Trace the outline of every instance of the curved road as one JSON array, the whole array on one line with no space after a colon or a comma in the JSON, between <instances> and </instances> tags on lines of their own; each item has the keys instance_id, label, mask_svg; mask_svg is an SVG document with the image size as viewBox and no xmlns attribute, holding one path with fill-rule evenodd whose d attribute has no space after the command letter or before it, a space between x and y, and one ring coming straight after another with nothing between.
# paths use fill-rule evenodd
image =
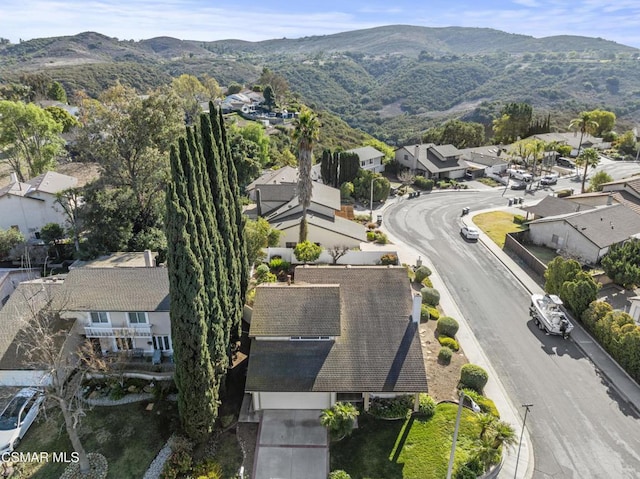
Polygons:
<instances>
[{"instance_id":1,"label":"curved road","mask_svg":"<svg viewBox=\"0 0 640 479\"><path fill-rule=\"evenodd\" d=\"M499 376L514 404L534 403L527 420L535 457L535 478L611 479L640 478L640 421L598 374L593 365L572 341L545 335L534 326L528 315L529 296L510 272L480 243L468 243L459 235L461 208L467 205L476 210L505 205L508 197L522 196L522 192L507 191L504 198L501 191L435 193L394 204L385 211L385 225L391 233L429 259L439 273Z\"/></svg>"}]
</instances>

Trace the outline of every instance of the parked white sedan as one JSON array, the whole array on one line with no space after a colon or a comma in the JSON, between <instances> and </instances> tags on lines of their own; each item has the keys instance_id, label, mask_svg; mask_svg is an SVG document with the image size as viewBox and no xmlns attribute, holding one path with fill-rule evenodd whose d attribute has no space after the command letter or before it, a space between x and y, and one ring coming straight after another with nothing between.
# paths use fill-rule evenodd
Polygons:
<instances>
[{"instance_id":1,"label":"parked white sedan","mask_svg":"<svg viewBox=\"0 0 640 479\"><path fill-rule=\"evenodd\" d=\"M12 452L23 437L37 416L44 398L42 391L36 388L24 388L19 391L0 414L0 454Z\"/></svg>"},{"instance_id":2,"label":"parked white sedan","mask_svg":"<svg viewBox=\"0 0 640 479\"><path fill-rule=\"evenodd\" d=\"M460 232L462 236L468 240L475 240L479 239L479 235L480 233L478 229L472 226L463 225L460 231Z\"/></svg>"}]
</instances>

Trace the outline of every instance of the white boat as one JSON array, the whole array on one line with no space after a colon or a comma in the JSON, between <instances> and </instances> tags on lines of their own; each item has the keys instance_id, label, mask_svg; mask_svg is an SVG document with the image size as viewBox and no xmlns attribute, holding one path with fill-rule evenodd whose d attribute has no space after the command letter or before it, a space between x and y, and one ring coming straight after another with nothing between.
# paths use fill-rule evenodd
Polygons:
<instances>
[{"instance_id":1,"label":"white boat","mask_svg":"<svg viewBox=\"0 0 640 479\"><path fill-rule=\"evenodd\" d=\"M544 294L533 294L531 297L531 303L529 312L535 323L540 329L545 331L550 334L563 336L566 339L570 334L574 327L565 314L561 307L563 303L557 295Z\"/></svg>"}]
</instances>

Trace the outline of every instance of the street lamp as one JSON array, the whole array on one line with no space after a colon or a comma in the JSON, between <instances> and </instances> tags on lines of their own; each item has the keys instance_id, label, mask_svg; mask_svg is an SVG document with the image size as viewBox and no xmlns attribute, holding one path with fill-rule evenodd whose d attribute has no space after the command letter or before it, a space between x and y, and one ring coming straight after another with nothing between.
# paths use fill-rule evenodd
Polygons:
<instances>
[{"instance_id":1,"label":"street lamp","mask_svg":"<svg viewBox=\"0 0 640 479\"><path fill-rule=\"evenodd\" d=\"M372 223L373 219L373 192L374 178L373 176L371 180L370 193L370 220Z\"/></svg>"},{"instance_id":2,"label":"street lamp","mask_svg":"<svg viewBox=\"0 0 640 479\"><path fill-rule=\"evenodd\" d=\"M517 475L518 465L521 448L523 435L524 433L526 423L527 415L530 409L533 405L534 404L523 404L522 407L524 407L525 411L521 433L519 443L516 461L516 463L514 475L514 479L517 479Z\"/></svg>"}]
</instances>

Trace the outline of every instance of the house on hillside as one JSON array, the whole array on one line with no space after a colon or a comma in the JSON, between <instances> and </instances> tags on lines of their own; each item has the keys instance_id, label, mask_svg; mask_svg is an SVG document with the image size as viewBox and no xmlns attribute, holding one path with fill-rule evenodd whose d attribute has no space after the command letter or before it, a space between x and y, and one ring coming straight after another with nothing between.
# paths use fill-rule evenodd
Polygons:
<instances>
[{"instance_id":1,"label":"house on hillside","mask_svg":"<svg viewBox=\"0 0 640 479\"><path fill-rule=\"evenodd\" d=\"M144 266L109 266L103 261L96 264L71 269L67 275L59 295L64 304L61 308L65 311L64 317L76 319L80 333L90 339L103 353L130 352L137 355L158 355L170 356L173 352L171 337L169 310L169 282L166 268L149 266L149 260L145 260Z\"/></svg>"},{"instance_id":2,"label":"house on hillside","mask_svg":"<svg viewBox=\"0 0 640 479\"><path fill-rule=\"evenodd\" d=\"M226 96L220 104L220 106L224 112L238 111L244 113L254 113L258 107L264 103L264 97L262 93L245 90L244 91Z\"/></svg>"},{"instance_id":3,"label":"house on hillside","mask_svg":"<svg viewBox=\"0 0 640 479\"><path fill-rule=\"evenodd\" d=\"M245 391L251 395L253 410L276 409L323 409L343 400L361 400L368 411L371 398L410 394L416 397L416 408L418 394L427 392L427 380L419 335L421 295L413 295L404 267L352 267L306 266L296 267L294 284L278 283L260 285L257 289L249 334L252 340Z\"/></svg>"},{"instance_id":4,"label":"house on hillside","mask_svg":"<svg viewBox=\"0 0 640 479\"><path fill-rule=\"evenodd\" d=\"M56 194L65 190L76 186L78 182L76 178L50 171L24 182L19 182L16 174L12 172L10 184L0 190L0 229L16 228L28 239L39 239L40 229L48 223L56 223L62 225L67 224L67 218L62 209L56 202Z\"/></svg>"},{"instance_id":5,"label":"house on hillside","mask_svg":"<svg viewBox=\"0 0 640 479\"><path fill-rule=\"evenodd\" d=\"M541 140L547 142L556 142L560 144L571 146L572 150L569 156L576 157L579 149L582 150L588 148L592 148L601 151L611 148L611 143L603 141L603 139L586 133L582 136L582 143L580 142L581 138L581 134L578 130L573 132L553 133L545 133L533 135L529 138Z\"/></svg>"},{"instance_id":6,"label":"house on hillside","mask_svg":"<svg viewBox=\"0 0 640 479\"><path fill-rule=\"evenodd\" d=\"M529 222L529 238L532 243L544 246L558 250L561 254L574 258L585 264L596 265L608 251L611 246L623 242L633 236L640 234L640 216L630 209L620 204L616 204L587 210L547 217Z\"/></svg>"},{"instance_id":7,"label":"house on hillside","mask_svg":"<svg viewBox=\"0 0 640 479\"><path fill-rule=\"evenodd\" d=\"M492 145L461 149L459 150L462 154L461 158L466 162L467 168L465 176L470 179L478 178L484 176L490 176L495 175L499 176L505 173L509 164L509 159L505 156L501 156L502 151L499 146Z\"/></svg>"},{"instance_id":8,"label":"house on hillside","mask_svg":"<svg viewBox=\"0 0 640 479\"><path fill-rule=\"evenodd\" d=\"M374 147L368 146L347 150L346 153L354 153L358 155L360 162L360 168L363 169L379 173L383 172L384 170L383 160L385 155Z\"/></svg>"},{"instance_id":9,"label":"house on hillside","mask_svg":"<svg viewBox=\"0 0 640 479\"><path fill-rule=\"evenodd\" d=\"M462 152L452 145L418 144L401 147L395 151L395 159L401 167L407 168L416 174L424 176L435 180L440 179L463 179L467 170L467 165L462 156Z\"/></svg>"},{"instance_id":10,"label":"house on hillside","mask_svg":"<svg viewBox=\"0 0 640 479\"><path fill-rule=\"evenodd\" d=\"M281 231L279 247L295 247L299 238L299 229L302 218L302 208L297 193L297 169L286 167L276 172L266 174L248 186L247 190L256 200L256 207L245 211L252 218L262 216L275 228ZM341 210L340 193L338 189L313 181L311 201L307 211L308 239L328 249L334 246L346 246L356 248L366 240L366 228L362 225L336 215Z\"/></svg>"}]
</instances>

